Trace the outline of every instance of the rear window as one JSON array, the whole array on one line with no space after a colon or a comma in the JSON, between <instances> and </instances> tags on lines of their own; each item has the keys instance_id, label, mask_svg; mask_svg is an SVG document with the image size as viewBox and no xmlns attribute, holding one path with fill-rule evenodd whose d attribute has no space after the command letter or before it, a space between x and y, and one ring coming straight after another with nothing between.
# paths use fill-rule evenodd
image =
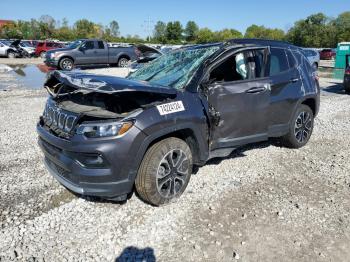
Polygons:
<instances>
[{"instance_id":1,"label":"rear window","mask_svg":"<svg viewBox=\"0 0 350 262\"><path fill-rule=\"evenodd\" d=\"M104 45L103 41L99 41L97 42L98 44L98 49L104 49Z\"/></svg>"},{"instance_id":2,"label":"rear window","mask_svg":"<svg viewBox=\"0 0 350 262\"><path fill-rule=\"evenodd\" d=\"M289 67L286 54L284 49L278 48L271 48L270 65L270 76L276 75L289 69Z\"/></svg>"},{"instance_id":3,"label":"rear window","mask_svg":"<svg viewBox=\"0 0 350 262\"><path fill-rule=\"evenodd\" d=\"M36 46L41 47L45 44L43 43L37 43L39 44Z\"/></svg>"}]
</instances>

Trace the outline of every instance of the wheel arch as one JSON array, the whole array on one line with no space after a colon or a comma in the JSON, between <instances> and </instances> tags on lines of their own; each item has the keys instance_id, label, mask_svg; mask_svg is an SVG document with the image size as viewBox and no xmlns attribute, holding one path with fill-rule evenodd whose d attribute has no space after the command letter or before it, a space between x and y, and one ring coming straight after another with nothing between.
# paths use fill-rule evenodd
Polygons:
<instances>
[{"instance_id":1,"label":"wheel arch","mask_svg":"<svg viewBox=\"0 0 350 262\"><path fill-rule=\"evenodd\" d=\"M128 54L124 53L120 53L117 57L117 61L118 63L120 59L123 58L128 58L126 59L131 60L130 56Z\"/></svg>"},{"instance_id":2,"label":"wheel arch","mask_svg":"<svg viewBox=\"0 0 350 262\"><path fill-rule=\"evenodd\" d=\"M208 144L206 138L203 138L195 128L196 127L189 125L184 125L169 127L163 129L150 135L146 136L142 144L138 146L138 150L134 159L134 164L130 171L129 176L129 180L134 181L143 158L149 148L156 143L164 139L171 137L176 137L181 139L185 141L189 146L193 155L193 163L196 165L203 165L208 158L209 151L208 150Z\"/></svg>"},{"instance_id":3,"label":"wheel arch","mask_svg":"<svg viewBox=\"0 0 350 262\"><path fill-rule=\"evenodd\" d=\"M317 113L316 99L314 98L307 98L303 100L302 100L300 104L306 105L306 106L310 107L310 108L312 111L315 117Z\"/></svg>"}]
</instances>

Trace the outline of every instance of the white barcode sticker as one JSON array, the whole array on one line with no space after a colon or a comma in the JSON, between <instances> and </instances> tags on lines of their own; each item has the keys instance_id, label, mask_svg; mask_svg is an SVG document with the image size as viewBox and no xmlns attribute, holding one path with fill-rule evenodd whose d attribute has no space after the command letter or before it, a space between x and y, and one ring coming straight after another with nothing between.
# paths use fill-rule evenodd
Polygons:
<instances>
[{"instance_id":1,"label":"white barcode sticker","mask_svg":"<svg viewBox=\"0 0 350 262\"><path fill-rule=\"evenodd\" d=\"M177 101L175 102L168 103L166 104L158 105L157 108L160 114L161 115L165 115L177 112L184 111L185 109L183 105L182 101Z\"/></svg>"}]
</instances>

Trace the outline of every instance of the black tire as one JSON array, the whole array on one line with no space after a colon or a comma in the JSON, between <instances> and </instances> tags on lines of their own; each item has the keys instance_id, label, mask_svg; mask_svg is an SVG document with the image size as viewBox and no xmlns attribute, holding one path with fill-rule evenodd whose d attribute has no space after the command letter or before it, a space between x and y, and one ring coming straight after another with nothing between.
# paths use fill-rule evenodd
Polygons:
<instances>
[{"instance_id":1,"label":"black tire","mask_svg":"<svg viewBox=\"0 0 350 262\"><path fill-rule=\"evenodd\" d=\"M350 84L346 85L344 85L344 89L346 93L350 93Z\"/></svg>"},{"instance_id":2,"label":"black tire","mask_svg":"<svg viewBox=\"0 0 350 262\"><path fill-rule=\"evenodd\" d=\"M151 146L147 151L143 159L139 169L135 183L137 193L145 201L153 205L158 206L166 204L181 196L189 182L192 171L192 153L187 143L180 139L172 137L160 141Z\"/></svg>"},{"instance_id":3,"label":"black tire","mask_svg":"<svg viewBox=\"0 0 350 262\"><path fill-rule=\"evenodd\" d=\"M15 52L11 51L9 51L8 50L7 57L11 59L16 57L16 56Z\"/></svg>"},{"instance_id":4,"label":"black tire","mask_svg":"<svg viewBox=\"0 0 350 262\"><path fill-rule=\"evenodd\" d=\"M43 60L45 58L46 54L45 50L44 52L43 50L40 54L40 56Z\"/></svg>"},{"instance_id":5,"label":"black tire","mask_svg":"<svg viewBox=\"0 0 350 262\"><path fill-rule=\"evenodd\" d=\"M126 57L121 57L120 59L119 57L118 64L117 62L118 67L124 67L122 68L128 67L130 63L130 59Z\"/></svg>"},{"instance_id":6,"label":"black tire","mask_svg":"<svg viewBox=\"0 0 350 262\"><path fill-rule=\"evenodd\" d=\"M73 69L74 65L73 60L69 58L64 58L60 60L59 65L59 69L63 70L70 71Z\"/></svg>"},{"instance_id":7,"label":"black tire","mask_svg":"<svg viewBox=\"0 0 350 262\"><path fill-rule=\"evenodd\" d=\"M301 104L296 111L294 115L290 125L288 134L287 134L281 138L282 143L287 147L292 148L300 148L307 144L312 134L314 123L314 116L313 112L309 106Z\"/></svg>"}]
</instances>

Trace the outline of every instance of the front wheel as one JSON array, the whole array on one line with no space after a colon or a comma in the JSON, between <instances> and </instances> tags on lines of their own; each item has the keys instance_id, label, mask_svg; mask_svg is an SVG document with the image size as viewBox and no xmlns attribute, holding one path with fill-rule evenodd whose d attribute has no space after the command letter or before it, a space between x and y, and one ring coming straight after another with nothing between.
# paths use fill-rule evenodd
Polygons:
<instances>
[{"instance_id":1,"label":"front wheel","mask_svg":"<svg viewBox=\"0 0 350 262\"><path fill-rule=\"evenodd\" d=\"M181 196L189 182L192 171L192 153L187 143L180 139L173 137L158 142L149 148L144 157L140 166L135 183L136 189L140 197L145 201L153 205L158 206L165 204Z\"/></svg>"},{"instance_id":2,"label":"front wheel","mask_svg":"<svg viewBox=\"0 0 350 262\"><path fill-rule=\"evenodd\" d=\"M290 148L299 148L304 146L309 140L311 136L313 130L314 120L314 116L313 112L310 107L302 104L297 110L292 120L290 125L288 134L282 137L282 141L284 145Z\"/></svg>"},{"instance_id":3,"label":"front wheel","mask_svg":"<svg viewBox=\"0 0 350 262\"><path fill-rule=\"evenodd\" d=\"M16 57L16 55L13 51L9 51L7 55L8 58L12 59Z\"/></svg>"},{"instance_id":4,"label":"front wheel","mask_svg":"<svg viewBox=\"0 0 350 262\"><path fill-rule=\"evenodd\" d=\"M60 69L64 70L69 71L73 69L73 60L69 58L64 58L60 61L59 65Z\"/></svg>"}]
</instances>

